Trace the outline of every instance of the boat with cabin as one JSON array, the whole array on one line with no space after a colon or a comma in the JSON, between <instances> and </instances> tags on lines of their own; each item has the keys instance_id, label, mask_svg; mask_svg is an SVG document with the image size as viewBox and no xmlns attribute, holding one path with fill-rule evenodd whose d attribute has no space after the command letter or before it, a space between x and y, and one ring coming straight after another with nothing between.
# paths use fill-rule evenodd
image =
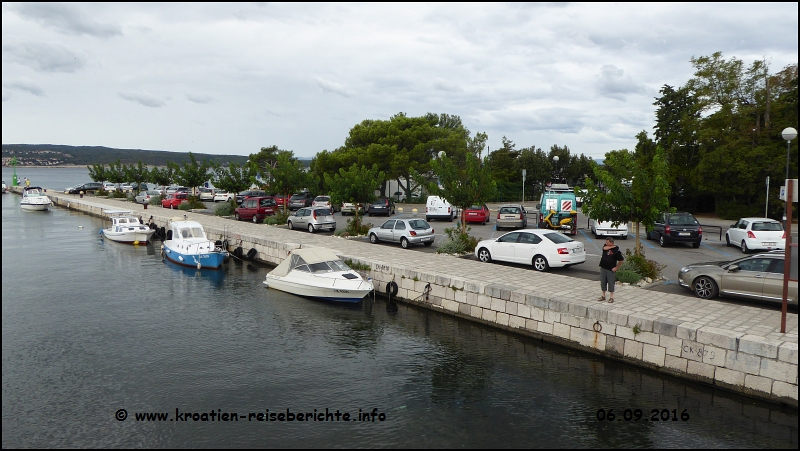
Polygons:
<instances>
[{"instance_id":1,"label":"boat with cabin","mask_svg":"<svg viewBox=\"0 0 800 451\"><path fill-rule=\"evenodd\" d=\"M175 263L200 269L218 269L229 255L222 245L208 239L200 222L182 219L170 220L167 225L166 238L162 245L162 256Z\"/></svg>"},{"instance_id":2,"label":"boat with cabin","mask_svg":"<svg viewBox=\"0 0 800 451\"><path fill-rule=\"evenodd\" d=\"M41 187L24 187L23 190L20 206L23 210L36 211L47 211L53 203Z\"/></svg>"},{"instance_id":3,"label":"boat with cabin","mask_svg":"<svg viewBox=\"0 0 800 451\"><path fill-rule=\"evenodd\" d=\"M346 264L331 250L324 248L303 248L292 250L285 260L267 275L264 284L271 288L301 296L328 301L351 303L358 303L375 288L370 280L365 280L355 271Z\"/></svg>"},{"instance_id":4,"label":"boat with cabin","mask_svg":"<svg viewBox=\"0 0 800 451\"><path fill-rule=\"evenodd\" d=\"M105 212L109 217L111 223L110 227L101 230L103 237L113 241L127 244L142 245L147 244L152 238L156 230L149 227L142 222L139 217L135 216L131 210L106 210Z\"/></svg>"}]
</instances>

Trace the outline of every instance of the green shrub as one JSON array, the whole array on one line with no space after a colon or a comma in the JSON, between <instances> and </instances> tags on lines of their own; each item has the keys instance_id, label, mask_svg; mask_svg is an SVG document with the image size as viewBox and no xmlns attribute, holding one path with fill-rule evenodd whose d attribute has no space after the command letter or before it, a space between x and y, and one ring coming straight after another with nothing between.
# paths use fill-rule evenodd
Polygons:
<instances>
[{"instance_id":1,"label":"green shrub","mask_svg":"<svg viewBox=\"0 0 800 451\"><path fill-rule=\"evenodd\" d=\"M160 205L162 200L162 196L158 195L160 196L151 197L148 201L148 204L151 205Z\"/></svg>"},{"instance_id":2,"label":"green shrub","mask_svg":"<svg viewBox=\"0 0 800 451\"><path fill-rule=\"evenodd\" d=\"M287 220L290 214L288 210L284 211L283 209L279 209L275 215L269 216L264 220L264 224L277 225L283 225L287 223Z\"/></svg>"},{"instance_id":3,"label":"green shrub","mask_svg":"<svg viewBox=\"0 0 800 451\"><path fill-rule=\"evenodd\" d=\"M460 226L458 224L453 228L446 228L445 233L447 236L446 242L440 243L437 249L437 253L460 254L473 252L479 240L476 238L469 235L468 232L472 229L468 227L466 232L461 232Z\"/></svg>"},{"instance_id":4,"label":"green shrub","mask_svg":"<svg viewBox=\"0 0 800 451\"><path fill-rule=\"evenodd\" d=\"M716 213L720 218L727 219L736 219L744 217L753 217L760 216L759 212L763 211L763 206L751 206L733 201L721 201L717 203Z\"/></svg>"},{"instance_id":5,"label":"green shrub","mask_svg":"<svg viewBox=\"0 0 800 451\"><path fill-rule=\"evenodd\" d=\"M372 223L363 222L363 217L358 218L361 220L360 227L357 228L356 225L355 217L354 217L347 220L347 225L344 230L347 233L352 236L366 235L370 228L374 227Z\"/></svg>"},{"instance_id":6,"label":"green shrub","mask_svg":"<svg viewBox=\"0 0 800 451\"><path fill-rule=\"evenodd\" d=\"M629 268L637 273L642 277L648 277L652 279L656 279L660 278L661 270L667 265L663 265L651 260L646 259L643 249L640 249L640 254L638 255L634 254L630 249L626 249L625 263L622 265L629 264L628 269Z\"/></svg>"},{"instance_id":7,"label":"green shrub","mask_svg":"<svg viewBox=\"0 0 800 451\"><path fill-rule=\"evenodd\" d=\"M216 208L214 214L217 216L233 216L235 208L230 202L225 202L217 207Z\"/></svg>"},{"instance_id":8,"label":"green shrub","mask_svg":"<svg viewBox=\"0 0 800 451\"><path fill-rule=\"evenodd\" d=\"M629 283L631 284L636 283L642 280L642 276L636 272L631 270L624 270L621 268L616 271L616 280L623 283Z\"/></svg>"}]
</instances>

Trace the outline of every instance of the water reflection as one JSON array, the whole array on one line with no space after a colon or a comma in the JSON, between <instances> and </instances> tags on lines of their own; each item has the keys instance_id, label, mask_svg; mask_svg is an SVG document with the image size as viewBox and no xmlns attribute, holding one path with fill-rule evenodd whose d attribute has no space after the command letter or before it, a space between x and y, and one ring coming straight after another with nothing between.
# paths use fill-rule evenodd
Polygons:
<instances>
[{"instance_id":1,"label":"water reflection","mask_svg":"<svg viewBox=\"0 0 800 451\"><path fill-rule=\"evenodd\" d=\"M223 286L225 271L224 266L218 269L207 269L209 268L200 269L176 264L165 258L163 261L166 266L171 269L173 273L192 279L208 281L213 288L220 288Z\"/></svg>"}]
</instances>

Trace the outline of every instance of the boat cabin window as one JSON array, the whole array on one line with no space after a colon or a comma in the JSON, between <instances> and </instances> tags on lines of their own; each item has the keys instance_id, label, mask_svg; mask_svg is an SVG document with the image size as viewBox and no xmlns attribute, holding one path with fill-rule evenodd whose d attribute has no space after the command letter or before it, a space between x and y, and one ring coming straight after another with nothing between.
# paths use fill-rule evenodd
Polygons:
<instances>
[{"instance_id":1,"label":"boat cabin window","mask_svg":"<svg viewBox=\"0 0 800 451\"><path fill-rule=\"evenodd\" d=\"M129 221L125 218L119 218L118 221L118 223L123 224L121 223L126 223Z\"/></svg>"},{"instance_id":2,"label":"boat cabin window","mask_svg":"<svg viewBox=\"0 0 800 451\"><path fill-rule=\"evenodd\" d=\"M341 260L338 260L329 262L328 263L332 269L333 268L336 270L346 271L351 270L351 268Z\"/></svg>"},{"instance_id":3,"label":"boat cabin window","mask_svg":"<svg viewBox=\"0 0 800 451\"><path fill-rule=\"evenodd\" d=\"M321 262L317 263L313 263L308 265L312 273L317 273L328 272L332 271L330 266L329 266L327 262Z\"/></svg>"},{"instance_id":4,"label":"boat cabin window","mask_svg":"<svg viewBox=\"0 0 800 451\"><path fill-rule=\"evenodd\" d=\"M308 265L304 264L292 268L294 270L306 272L310 272Z\"/></svg>"}]
</instances>

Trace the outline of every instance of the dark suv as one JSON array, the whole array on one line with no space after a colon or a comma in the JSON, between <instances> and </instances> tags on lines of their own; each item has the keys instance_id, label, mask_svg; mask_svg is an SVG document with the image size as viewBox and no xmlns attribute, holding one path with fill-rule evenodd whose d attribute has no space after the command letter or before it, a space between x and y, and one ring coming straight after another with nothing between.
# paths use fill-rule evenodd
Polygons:
<instances>
[{"instance_id":1,"label":"dark suv","mask_svg":"<svg viewBox=\"0 0 800 451\"><path fill-rule=\"evenodd\" d=\"M241 205L244 200L251 197L262 197L267 196L267 192L260 190L245 190L247 191L242 191L236 195L236 199L237 205Z\"/></svg>"},{"instance_id":2,"label":"dark suv","mask_svg":"<svg viewBox=\"0 0 800 451\"><path fill-rule=\"evenodd\" d=\"M289 199L288 206L289 210L296 210L304 207L308 207L312 205L313 200L315 196L314 196L307 192L293 194Z\"/></svg>"},{"instance_id":3,"label":"dark suv","mask_svg":"<svg viewBox=\"0 0 800 451\"><path fill-rule=\"evenodd\" d=\"M78 194L82 191L86 193L93 192L102 189L103 185L104 184L97 182L84 183L84 184L73 187L68 190L68 194Z\"/></svg>"},{"instance_id":4,"label":"dark suv","mask_svg":"<svg viewBox=\"0 0 800 451\"><path fill-rule=\"evenodd\" d=\"M367 213L370 216L375 215L379 215L384 214L388 216L395 214L395 204L391 198L384 197L380 197L375 200L369 203Z\"/></svg>"},{"instance_id":5,"label":"dark suv","mask_svg":"<svg viewBox=\"0 0 800 451\"><path fill-rule=\"evenodd\" d=\"M662 247L674 243L691 243L693 248L699 248L702 240L702 227L697 220L691 213L685 212L676 212L674 213L664 213L660 214L652 229L647 231L647 240L656 239Z\"/></svg>"}]
</instances>

